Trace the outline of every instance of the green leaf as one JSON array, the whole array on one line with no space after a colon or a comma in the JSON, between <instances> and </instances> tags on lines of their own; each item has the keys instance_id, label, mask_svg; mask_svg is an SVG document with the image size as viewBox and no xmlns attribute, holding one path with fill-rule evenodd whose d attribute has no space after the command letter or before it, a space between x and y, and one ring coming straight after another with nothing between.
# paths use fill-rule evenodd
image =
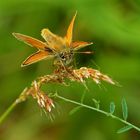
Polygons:
<instances>
[{"instance_id":1,"label":"green leaf","mask_svg":"<svg viewBox=\"0 0 140 140\"><path fill-rule=\"evenodd\" d=\"M69 112L69 115L72 115L81 109L81 106L78 106L74 108Z\"/></svg>"},{"instance_id":2,"label":"green leaf","mask_svg":"<svg viewBox=\"0 0 140 140\"><path fill-rule=\"evenodd\" d=\"M122 101L122 108L123 116L124 120L127 120L128 114L128 109L127 104L125 98L123 98Z\"/></svg>"},{"instance_id":3,"label":"green leaf","mask_svg":"<svg viewBox=\"0 0 140 140\"><path fill-rule=\"evenodd\" d=\"M126 126L122 128L117 131L118 134L125 132L133 128L133 127L129 125L127 126Z\"/></svg>"},{"instance_id":4,"label":"green leaf","mask_svg":"<svg viewBox=\"0 0 140 140\"><path fill-rule=\"evenodd\" d=\"M115 110L115 106L114 102L111 102L110 105L110 113L113 114Z\"/></svg>"}]
</instances>

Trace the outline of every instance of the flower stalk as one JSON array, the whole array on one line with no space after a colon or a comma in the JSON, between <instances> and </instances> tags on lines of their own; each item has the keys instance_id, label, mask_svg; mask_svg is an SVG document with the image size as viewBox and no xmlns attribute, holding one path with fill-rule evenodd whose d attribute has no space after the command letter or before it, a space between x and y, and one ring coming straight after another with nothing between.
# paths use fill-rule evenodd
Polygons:
<instances>
[{"instance_id":1,"label":"flower stalk","mask_svg":"<svg viewBox=\"0 0 140 140\"><path fill-rule=\"evenodd\" d=\"M66 85L65 80L68 79L71 81L74 81L82 83L84 86L86 81L85 80L90 78L91 79L97 84L101 84L101 81L104 81L114 85L116 84L111 78L97 70L91 68L83 67L79 68L81 69L72 69L72 67L65 68L63 67L59 67L59 68L55 70L53 74L49 75L46 75L38 78L32 82L30 87L29 88L25 88L18 98L14 101L11 105L0 117L0 125L4 120L16 106L17 105L22 102L28 100L26 99L30 96L38 102L39 107L49 113L53 110L51 109L55 109L54 101L50 98L55 97L56 97L67 102L72 103L79 106L95 111L110 117L119 121L123 123L128 126L130 126L126 129L130 129L130 127L140 132L140 128L127 121L112 114L103 110L102 110L98 107L94 107L87 105L82 102L77 102L63 97L57 94L57 93L50 96L43 91L42 91L41 87L43 84L52 83L57 83L61 84Z\"/></svg>"}]
</instances>

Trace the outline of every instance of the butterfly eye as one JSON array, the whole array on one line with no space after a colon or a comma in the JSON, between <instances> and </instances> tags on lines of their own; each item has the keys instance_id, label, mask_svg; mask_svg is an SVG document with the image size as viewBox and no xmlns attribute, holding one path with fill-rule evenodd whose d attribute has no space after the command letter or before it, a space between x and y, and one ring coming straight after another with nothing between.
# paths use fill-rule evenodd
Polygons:
<instances>
[{"instance_id":1,"label":"butterfly eye","mask_svg":"<svg viewBox=\"0 0 140 140\"><path fill-rule=\"evenodd\" d=\"M63 56L61 56L62 59L66 59L65 58L64 54Z\"/></svg>"},{"instance_id":2,"label":"butterfly eye","mask_svg":"<svg viewBox=\"0 0 140 140\"><path fill-rule=\"evenodd\" d=\"M65 56L63 52L62 54L61 52L60 57L62 60L65 60Z\"/></svg>"}]
</instances>

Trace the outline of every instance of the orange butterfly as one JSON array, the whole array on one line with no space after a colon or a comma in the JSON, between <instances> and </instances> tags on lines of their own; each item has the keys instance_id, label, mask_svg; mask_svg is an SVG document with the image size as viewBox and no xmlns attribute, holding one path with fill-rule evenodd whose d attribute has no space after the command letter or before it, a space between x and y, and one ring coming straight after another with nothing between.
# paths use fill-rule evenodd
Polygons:
<instances>
[{"instance_id":1,"label":"orange butterfly","mask_svg":"<svg viewBox=\"0 0 140 140\"><path fill-rule=\"evenodd\" d=\"M34 63L47 58L54 58L61 63L66 66L72 62L73 56L74 51L78 50L81 48L93 44L91 43L82 41L72 42L73 28L74 23L76 16L77 13L76 13L73 18L67 30L66 36L65 37L61 37L54 34L48 29L44 29L41 31L41 35L45 40L45 42L39 40L29 36L18 33L13 33L14 36L19 40L24 42L29 45L38 49L39 50L35 53L31 55L23 62L21 66L26 66Z\"/></svg>"}]
</instances>

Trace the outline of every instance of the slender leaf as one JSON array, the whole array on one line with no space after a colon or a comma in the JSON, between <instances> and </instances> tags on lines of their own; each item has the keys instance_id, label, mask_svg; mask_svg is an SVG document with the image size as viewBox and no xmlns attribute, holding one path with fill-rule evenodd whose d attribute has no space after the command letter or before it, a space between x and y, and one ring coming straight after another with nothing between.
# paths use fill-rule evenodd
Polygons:
<instances>
[{"instance_id":1,"label":"slender leaf","mask_svg":"<svg viewBox=\"0 0 140 140\"><path fill-rule=\"evenodd\" d=\"M85 98L86 93L84 92L82 95L81 99L81 103L83 103Z\"/></svg>"},{"instance_id":2,"label":"slender leaf","mask_svg":"<svg viewBox=\"0 0 140 140\"><path fill-rule=\"evenodd\" d=\"M118 134L125 132L133 128L133 127L129 125L127 126L126 126L122 128L117 131Z\"/></svg>"},{"instance_id":3,"label":"slender leaf","mask_svg":"<svg viewBox=\"0 0 140 140\"><path fill-rule=\"evenodd\" d=\"M114 102L111 102L110 105L110 113L113 114L115 110L115 106Z\"/></svg>"},{"instance_id":4,"label":"slender leaf","mask_svg":"<svg viewBox=\"0 0 140 140\"><path fill-rule=\"evenodd\" d=\"M69 115L72 115L81 109L81 106L78 106L74 108L69 112Z\"/></svg>"},{"instance_id":5,"label":"slender leaf","mask_svg":"<svg viewBox=\"0 0 140 140\"><path fill-rule=\"evenodd\" d=\"M122 111L124 120L127 120L128 114L128 109L127 104L125 98L123 98L122 101Z\"/></svg>"},{"instance_id":6,"label":"slender leaf","mask_svg":"<svg viewBox=\"0 0 140 140\"><path fill-rule=\"evenodd\" d=\"M95 100L97 99L92 98L92 100L95 104L96 108L99 109L100 107L100 101Z\"/></svg>"}]
</instances>

